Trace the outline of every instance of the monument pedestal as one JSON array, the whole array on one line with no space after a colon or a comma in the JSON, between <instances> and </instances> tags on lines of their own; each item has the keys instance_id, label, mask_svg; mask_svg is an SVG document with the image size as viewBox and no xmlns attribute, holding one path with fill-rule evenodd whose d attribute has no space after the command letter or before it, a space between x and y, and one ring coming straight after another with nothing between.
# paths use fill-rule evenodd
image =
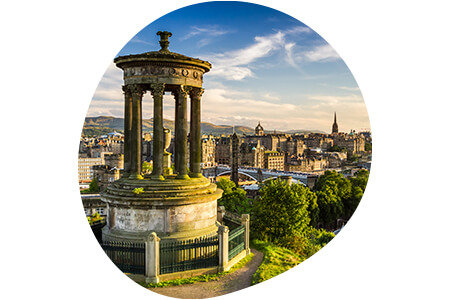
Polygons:
<instances>
[{"instance_id":1,"label":"monument pedestal","mask_svg":"<svg viewBox=\"0 0 450 300\"><path fill-rule=\"evenodd\" d=\"M120 179L101 194L102 200L107 203L107 223L103 230L103 241L119 241L142 242L154 231L162 239L172 239L176 240L189 239L217 233L216 223L217 217L217 200L222 196L222 190L216 188L215 184L211 183L205 178L194 178L186 180L175 179L175 175L167 176L165 181Z\"/></svg>"}]
</instances>

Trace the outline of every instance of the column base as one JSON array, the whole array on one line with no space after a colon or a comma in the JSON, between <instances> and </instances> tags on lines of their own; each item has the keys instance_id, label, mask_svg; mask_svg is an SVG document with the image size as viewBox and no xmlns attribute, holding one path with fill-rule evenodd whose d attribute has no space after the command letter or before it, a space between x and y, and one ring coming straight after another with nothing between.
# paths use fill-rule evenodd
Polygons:
<instances>
[{"instance_id":1,"label":"column base","mask_svg":"<svg viewBox=\"0 0 450 300\"><path fill-rule=\"evenodd\" d=\"M152 283L156 284L160 282L160 280L159 276L151 276L149 277L145 277L145 282L148 283Z\"/></svg>"},{"instance_id":2,"label":"column base","mask_svg":"<svg viewBox=\"0 0 450 300\"><path fill-rule=\"evenodd\" d=\"M145 178L141 175L139 174L138 174L131 174L128 178L128 179L137 180L141 180Z\"/></svg>"},{"instance_id":3,"label":"column base","mask_svg":"<svg viewBox=\"0 0 450 300\"><path fill-rule=\"evenodd\" d=\"M205 177L200 173L191 173L188 175L192 178L200 178Z\"/></svg>"},{"instance_id":4,"label":"column base","mask_svg":"<svg viewBox=\"0 0 450 300\"><path fill-rule=\"evenodd\" d=\"M152 174L149 176L150 180L154 180L163 181L165 180L164 176L155 174Z\"/></svg>"},{"instance_id":5,"label":"column base","mask_svg":"<svg viewBox=\"0 0 450 300\"><path fill-rule=\"evenodd\" d=\"M168 167L170 168L164 168L163 172L164 176L171 175L173 175L173 171L172 168Z\"/></svg>"},{"instance_id":6,"label":"column base","mask_svg":"<svg viewBox=\"0 0 450 300\"><path fill-rule=\"evenodd\" d=\"M180 174L179 173L176 177L176 179L190 179L189 175L185 174L184 175Z\"/></svg>"}]
</instances>

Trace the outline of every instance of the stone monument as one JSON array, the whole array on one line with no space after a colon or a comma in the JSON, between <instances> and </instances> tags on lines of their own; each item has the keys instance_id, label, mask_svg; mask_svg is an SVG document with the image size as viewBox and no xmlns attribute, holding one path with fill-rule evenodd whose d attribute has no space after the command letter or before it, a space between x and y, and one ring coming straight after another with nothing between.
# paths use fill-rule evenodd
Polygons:
<instances>
[{"instance_id":1,"label":"stone monument","mask_svg":"<svg viewBox=\"0 0 450 300\"><path fill-rule=\"evenodd\" d=\"M222 190L201 175L201 104L203 76L212 67L209 62L168 51L170 32L159 31L161 50L118 57L114 60L117 67L123 70L124 78L123 90L124 94L124 168L122 177L101 193L101 198L107 205L107 223L103 230L102 240L143 241L154 231L161 239L187 239L217 233L217 200L222 196ZM142 177L142 95L148 91L152 94L153 102L153 172L148 176ZM175 173L170 171L170 153L165 151L170 144L170 131L163 131L163 97L164 93L171 93L175 99L174 165ZM190 101L190 148L187 150L187 109L188 97ZM189 172L187 164L188 150L190 159Z\"/></svg>"}]
</instances>

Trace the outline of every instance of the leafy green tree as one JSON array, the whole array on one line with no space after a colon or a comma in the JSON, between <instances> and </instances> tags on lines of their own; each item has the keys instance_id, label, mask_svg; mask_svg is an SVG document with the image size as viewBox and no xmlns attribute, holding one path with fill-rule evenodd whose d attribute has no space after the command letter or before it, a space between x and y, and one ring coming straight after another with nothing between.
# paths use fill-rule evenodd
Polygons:
<instances>
[{"instance_id":1,"label":"leafy green tree","mask_svg":"<svg viewBox=\"0 0 450 300\"><path fill-rule=\"evenodd\" d=\"M223 190L223 195L218 201L218 206L224 206L226 210L238 214L249 213L251 207L250 202L246 195L246 193L243 189L236 187L236 184L230 180L225 178L221 178L217 183L217 187Z\"/></svg>"},{"instance_id":2,"label":"leafy green tree","mask_svg":"<svg viewBox=\"0 0 450 300\"><path fill-rule=\"evenodd\" d=\"M333 193L337 195L341 200L349 198L351 193L351 182L347 179L341 174L340 174L335 171L325 171L324 175L320 176L317 183L314 188L315 191L319 191L323 189L327 186L332 189Z\"/></svg>"},{"instance_id":3,"label":"leafy green tree","mask_svg":"<svg viewBox=\"0 0 450 300\"><path fill-rule=\"evenodd\" d=\"M345 208L345 204L352 196L352 183L342 175L334 171L326 171L324 175L320 176L317 183L314 188L317 197L317 201L319 209L319 222L326 228L332 228L335 221L344 216Z\"/></svg>"},{"instance_id":4,"label":"leafy green tree","mask_svg":"<svg viewBox=\"0 0 450 300\"><path fill-rule=\"evenodd\" d=\"M333 224L339 217L343 215L344 211L344 205L340 198L336 194L330 186L324 186L323 189L316 192L317 197L317 201L319 208L319 218L321 222L325 228L331 228Z\"/></svg>"},{"instance_id":5,"label":"leafy green tree","mask_svg":"<svg viewBox=\"0 0 450 300\"><path fill-rule=\"evenodd\" d=\"M327 150L330 152L347 152L347 149L340 147L336 145L334 145Z\"/></svg>"},{"instance_id":6,"label":"leafy green tree","mask_svg":"<svg viewBox=\"0 0 450 300\"><path fill-rule=\"evenodd\" d=\"M345 214L345 218L349 219L352 215L356 209L359 204L364 192L368 181L369 173L366 169L360 169L354 176L350 178L351 186L351 194L349 198L344 200Z\"/></svg>"},{"instance_id":7,"label":"leafy green tree","mask_svg":"<svg viewBox=\"0 0 450 300\"><path fill-rule=\"evenodd\" d=\"M98 192L100 191L100 187L99 186L97 177L94 177L92 181L90 182L88 191L91 192Z\"/></svg>"},{"instance_id":8,"label":"leafy green tree","mask_svg":"<svg viewBox=\"0 0 450 300\"><path fill-rule=\"evenodd\" d=\"M288 185L287 183L277 180L272 180L260 187L261 198L254 203L252 217L253 219L252 230L259 238L275 242L287 239L291 236L301 235L309 226L311 219L309 211L317 209L316 197L314 193L304 186L299 184Z\"/></svg>"}]
</instances>

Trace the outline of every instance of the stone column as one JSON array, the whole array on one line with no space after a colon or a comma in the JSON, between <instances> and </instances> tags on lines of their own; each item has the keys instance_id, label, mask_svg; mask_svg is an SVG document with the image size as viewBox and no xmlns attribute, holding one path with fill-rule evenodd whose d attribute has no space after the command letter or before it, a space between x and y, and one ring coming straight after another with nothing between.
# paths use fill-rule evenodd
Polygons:
<instances>
[{"instance_id":1,"label":"stone column","mask_svg":"<svg viewBox=\"0 0 450 300\"><path fill-rule=\"evenodd\" d=\"M130 179L144 179L141 175L142 159L142 98L145 91L142 86L133 84L128 86L131 92L132 98L132 109L131 132L129 141L130 143L129 149L130 157Z\"/></svg>"},{"instance_id":2,"label":"stone column","mask_svg":"<svg viewBox=\"0 0 450 300\"><path fill-rule=\"evenodd\" d=\"M124 85L122 89L124 93L124 146L124 168L123 166L125 176L129 176L130 168L130 144L132 121L132 98L131 91L128 86Z\"/></svg>"},{"instance_id":3,"label":"stone column","mask_svg":"<svg viewBox=\"0 0 450 300\"><path fill-rule=\"evenodd\" d=\"M189 90L190 92L191 87L181 85L174 93L176 101L176 108L175 131L175 157L176 169L178 173L176 179L189 179L187 168L187 97Z\"/></svg>"},{"instance_id":4,"label":"stone column","mask_svg":"<svg viewBox=\"0 0 450 300\"><path fill-rule=\"evenodd\" d=\"M225 215L225 207L223 206L218 206L217 211L217 221L221 224L223 224L223 220Z\"/></svg>"},{"instance_id":5,"label":"stone column","mask_svg":"<svg viewBox=\"0 0 450 300\"><path fill-rule=\"evenodd\" d=\"M159 283L159 275L160 269L159 260L159 246L160 238L153 231L148 237L145 242L145 246L146 252L145 251L146 271L145 269L146 281L148 283Z\"/></svg>"},{"instance_id":6,"label":"stone column","mask_svg":"<svg viewBox=\"0 0 450 300\"><path fill-rule=\"evenodd\" d=\"M219 226L218 229L219 249L218 248L219 256L219 272L222 272L227 271L228 259L228 244L229 228L226 226Z\"/></svg>"},{"instance_id":7,"label":"stone column","mask_svg":"<svg viewBox=\"0 0 450 300\"><path fill-rule=\"evenodd\" d=\"M250 254L250 215L248 214L242 214L241 217L241 225L244 225L245 229L245 237L244 248L246 252L246 256Z\"/></svg>"},{"instance_id":8,"label":"stone column","mask_svg":"<svg viewBox=\"0 0 450 300\"><path fill-rule=\"evenodd\" d=\"M190 94L191 105L190 126L190 177L198 178L202 177L201 170L201 97L205 89L199 88L193 88Z\"/></svg>"},{"instance_id":9,"label":"stone column","mask_svg":"<svg viewBox=\"0 0 450 300\"><path fill-rule=\"evenodd\" d=\"M161 83L159 84L151 84L151 91L153 98L154 111L153 120L153 170L150 178L153 180L164 180L163 173L163 157L164 139L163 116L163 98L165 83Z\"/></svg>"}]
</instances>

